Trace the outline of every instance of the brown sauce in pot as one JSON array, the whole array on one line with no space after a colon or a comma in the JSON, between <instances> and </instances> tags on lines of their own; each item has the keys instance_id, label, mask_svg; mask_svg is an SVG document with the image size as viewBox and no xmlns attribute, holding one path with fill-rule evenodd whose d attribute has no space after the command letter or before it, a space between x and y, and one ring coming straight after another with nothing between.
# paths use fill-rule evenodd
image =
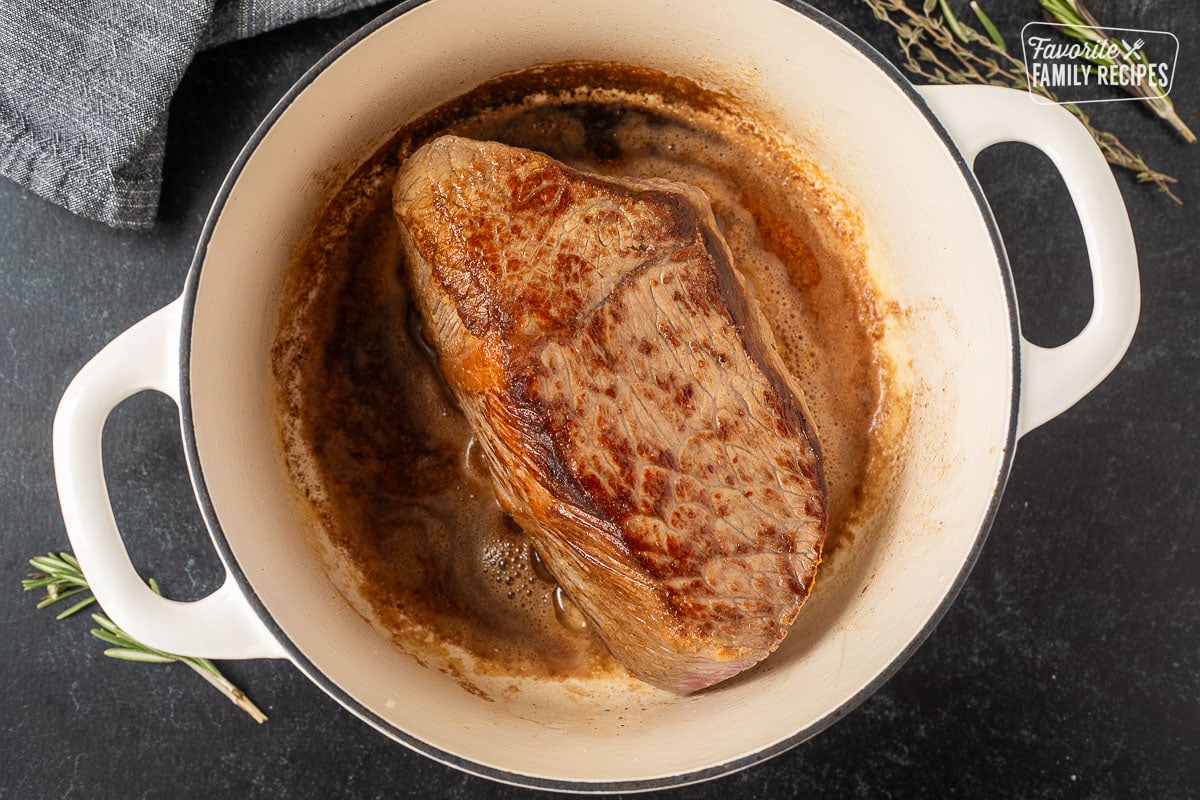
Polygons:
<instances>
[{"instance_id":1,"label":"brown sauce in pot","mask_svg":"<svg viewBox=\"0 0 1200 800\"><path fill-rule=\"evenodd\" d=\"M886 306L867 272L858 215L816 169L736 99L660 73L612 64L566 64L499 78L409 124L346 182L319 219L290 276L273 355L282 431L289 466L339 564L331 569L368 615L414 655L445 660L448 645L474 659L474 669L504 675L583 678L621 672L587 630L586 623L532 552L522 531L499 509L468 424L455 407L408 301L389 190L400 162L423 142L444 132L538 149L577 167L605 173L681 180L705 189L740 270L766 313L785 361L803 389L820 438L829 490L828 570L888 485L887 465L907 407L884 344Z\"/></svg>"}]
</instances>

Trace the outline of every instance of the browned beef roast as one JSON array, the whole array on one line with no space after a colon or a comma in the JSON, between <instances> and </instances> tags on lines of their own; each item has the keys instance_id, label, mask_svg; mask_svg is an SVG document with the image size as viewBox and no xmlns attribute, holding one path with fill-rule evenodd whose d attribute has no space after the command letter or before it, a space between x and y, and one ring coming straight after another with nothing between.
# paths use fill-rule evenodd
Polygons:
<instances>
[{"instance_id":1,"label":"browned beef roast","mask_svg":"<svg viewBox=\"0 0 1200 800\"><path fill-rule=\"evenodd\" d=\"M421 147L404 165L395 185L394 206L405 248L407 271L426 334L440 355L440 368L483 445L499 501L529 535L542 558L616 658L643 680L681 693L719 682L757 663L778 646L811 588L824 536L825 490L818 447L800 398L778 354L765 320L734 268L703 191L662 180L619 179L579 172L534 151L446 136Z\"/></svg>"}]
</instances>

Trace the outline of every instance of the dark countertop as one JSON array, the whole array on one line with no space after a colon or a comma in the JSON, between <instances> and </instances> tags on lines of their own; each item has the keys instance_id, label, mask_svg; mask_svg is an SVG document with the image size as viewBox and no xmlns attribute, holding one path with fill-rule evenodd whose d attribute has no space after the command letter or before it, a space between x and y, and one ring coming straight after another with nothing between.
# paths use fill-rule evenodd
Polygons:
<instances>
[{"instance_id":1,"label":"dark countertop","mask_svg":"<svg viewBox=\"0 0 1200 800\"><path fill-rule=\"evenodd\" d=\"M670 793L677 798L798 797L817 791L831 797L1185 797L1200 792L1200 423L1200 145L1185 147L1132 103L1094 105L1094 115L1164 171L1180 177L1181 208L1124 175L1119 177L1139 247L1143 293L1142 321L1129 353L1113 375L1077 406L1022 440L999 513L979 563L941 625L898 673L859 708L812 741L749 771ZM74 373L111 338L179 293L208 207L238 150L275 101L308 66L372 15L361 13L297 26L201 54L188 71L172 108L160 222L148 233L119 232L75 217L0 179L0 590L0 628L7 653L0 676L0 798L129 797L531 797L535 794L470 777L416 755L359 723L286 662L227 662L221 666L271 717L258 727L184 668L135 665L105 658L82 617L58 623L19 587L30 556L67 547L53 480L49 434L57 399ZM107 475L117 514L138 568L183 600L215 589L221 574L190 495L173 404L163 397L139 395L116 410L105 432ZM1082 237L1064 189L1045 157L1024 146L1005 145L983 154L978 169L1012 254L1026 332L1042 345L1063 342L1086 321L1090 300ZM1184 118L1200 125L1200 6L1151 0L1129 6L1097 0L1091 5L1110 25L1170 30L1182 43L1174 98ZM894 59L895 43L859 0L816 3ZM993 0L985 5L1008 34L1036 16L1034 0Z\"/></svg>"}]
</instances>

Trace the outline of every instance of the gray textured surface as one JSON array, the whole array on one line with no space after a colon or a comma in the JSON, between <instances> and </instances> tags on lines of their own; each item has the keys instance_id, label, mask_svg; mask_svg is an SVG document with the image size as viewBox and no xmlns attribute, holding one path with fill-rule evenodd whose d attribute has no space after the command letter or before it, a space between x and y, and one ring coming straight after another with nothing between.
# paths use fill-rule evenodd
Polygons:
<instances>
[{"instance_id":1,"label":"gray textured surface","mask_svg":"<svg viewBox=\"0 0 1200 800\"><path fill-rule=\"evenodd\" d=\"M1197 399L1200 395L1200 147L1183 147L1131 105L1097 107L1096 115L1181 182L1182 209L1121 177L1140 250L1144 302L1141 324L1129 354L1114 375L1078 406L1022 441L997 521L977 568L939 628L898 674L857 710L816 739L751 771L668 794L677 798L826 797L1189 797L1200 788L1200 474ZM365 727L284 663L254 662L222 665L272 716L259 728L181 667L149 667L106 660L82 620L58 623L18 588L29 556L66 545L50 468L50 426L56 401L74 372L108 340L179 292L208 205L235 154L271 105L312 62L369 16L300 25L201 55L185 76L170 119L161 222L147 233L117 232L74 216L0 180L0 633L7 648L0 676L0 798L215 797L533 797L530 793L467 777L409 752ZM178 596L195 597L216 586L218 571L190 496L171 403L141 395L119 408L107 427L106 459L115 505L137 565ZM1027 331L1043 344L1063 341L1086 320L1089 300L1079 227L1067 210L1065 191L1040 155L1025 147L1003 146L983 155L979 167L1013 258ZM1168 0L1127 5L1095 0L1092 7L1112 24L1164 28L1178 34L1183 48L1175 99L1186 118L1200 123L1200 7ZM857 0L831 0L818 4L892 56L892 43ZM992 0L987 7L1008 31L1033 18L1033 2Z\"/></svg>"},{"instance_id":2,"label":"gray textured surface","mask_svg":"<svg viewBox=\"0 0 1200 800\"><path fill-rule=\"evenodd\" d=\"M328 15L368 5L371 0L278 0L268 3L243 0L178 0L168 3L139 0L8 0L0 5L0 174L83 216L120 227L145 227L153 223L159 202L169 103L195 52L207 46L249 36L305 18Z\"/></svg>"}]
</instances>

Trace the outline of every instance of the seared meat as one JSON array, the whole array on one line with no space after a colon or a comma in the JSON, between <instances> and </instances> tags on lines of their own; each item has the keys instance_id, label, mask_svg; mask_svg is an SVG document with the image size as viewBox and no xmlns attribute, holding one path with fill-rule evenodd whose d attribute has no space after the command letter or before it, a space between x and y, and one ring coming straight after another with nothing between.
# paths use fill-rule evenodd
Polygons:
<instances>
[{"instance_id":1,"label":"seared meat","mask_svg":"<svg viewBox=\"0 0 1200 800\"><path fill-rule=\"evenodd\" d=\"M695 187L664 181L604 177L577 171L534 151L446 136L426 144L403 165L395 185L394 207L404 244L408 280L443 373L483 447L501 504L529 534L543 560L616 658L643 680L681 693L719 682L757 663L777 647L811 589L824 535L825 493L819 450L797 389L782 363L765 320L733 266L705 195Z\"/></svg>"}]
</instances>

